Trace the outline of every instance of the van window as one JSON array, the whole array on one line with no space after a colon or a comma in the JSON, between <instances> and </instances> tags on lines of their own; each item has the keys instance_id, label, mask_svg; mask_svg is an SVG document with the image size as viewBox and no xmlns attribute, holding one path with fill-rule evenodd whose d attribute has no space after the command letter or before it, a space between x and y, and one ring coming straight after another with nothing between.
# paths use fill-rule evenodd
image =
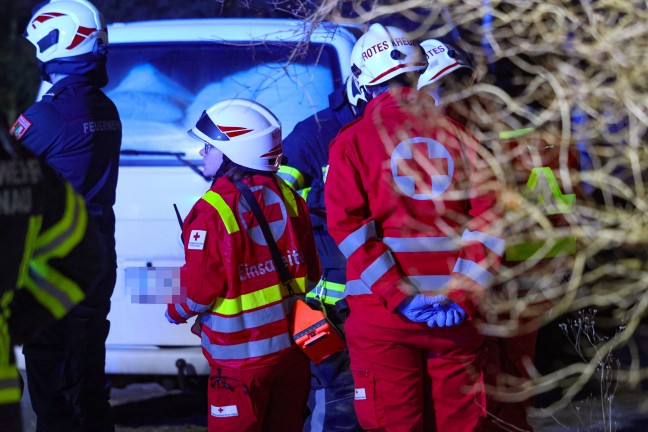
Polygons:
<instances>
[{"instance_id":1,"label":"van window","mask_svg":"<svg viewBox=\"0 0 648 432\"><path fill-rule=\"evenodd\" d=\"M218 101L229 98L244 98L254 100L268 107L280 119L284 138L291 132L296 123L328 106L328 96L342 78L336 53L333 47L323 44L310 44L295 55L297 44L265 42L252 43L248 42L159 43L111 44L107 69L111 81L104 90L117 106L123 125L122 150L138 150L142 155L122 154L121 163L127 165L173 165L181 162L152 152L182 152L187 159L199 160L200 144L188 137L186 133L204 110Z\"/></svg>"}]
</instances>

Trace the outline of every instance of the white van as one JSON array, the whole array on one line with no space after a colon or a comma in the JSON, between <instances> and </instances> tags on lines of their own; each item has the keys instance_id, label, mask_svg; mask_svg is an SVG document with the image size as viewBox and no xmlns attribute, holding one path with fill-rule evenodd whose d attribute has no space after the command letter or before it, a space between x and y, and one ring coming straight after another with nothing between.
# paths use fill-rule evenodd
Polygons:
<instances>
[{"instance_id":1,"label":"white van","mask_svg":"<svg viewBox=\"0 0 648 432\"><path fill-rule=\"evenodd\" d=\"M296 123L326 107L329 95L335 86L343 82L350 69L350 53L356 38L339 26L325 25L312 30L301 21L274 19L203 19L158 21L114 24L109 28L109 84L104 90L117 106L123 125L123 137L116 206L116 233L118 276L109 317L111 328L107 343L107 374L178 374L177 360L183 359L189 367L186 373L208 374L209 370L200 348L200 339L190 332L190 325L170 325L164 317L166 298L141 295L137 286L147 285L143 278L159 281L172 279L184 261L179 222L172 204L176 204L182 218L211 185L190 164L200 165L199 144L185 134L205 109L220 100L236 97L252 99L268 107L280 119L284 138L290 133Z\"/></svg>"},{"instance_id":2,"label":"white van","mask_svg":"<svg viewBox=\"0 0 648 432\"><path fill-rule=\"evenodd\" d=\"M211 185L200 173L200 144L185 133L208 107L220 100L236 97L252 99L268 107L281 120L283 136L287 136L297 122L328 106L328 96L336 85L341 84L350 70L349 58L356 37L339 26L325 24L313 29L301 21L280 19L191 19L110 24L108 70L110 83L104 90L117 106L123 125L123 139L115 210L118 275L109 317L111 327L107 342L107 374L174 375L178 373L177 360L182 359L187 365L186 374L208 375L209 370L200 348L200 339L190 332L190 325L174 325L167 322L164 315L169 297L155 295L151 287L160 284L177 285L178 268L184 263L179 221L173 206L175 203L182 218Z\"/></svg>"}]
</instances>

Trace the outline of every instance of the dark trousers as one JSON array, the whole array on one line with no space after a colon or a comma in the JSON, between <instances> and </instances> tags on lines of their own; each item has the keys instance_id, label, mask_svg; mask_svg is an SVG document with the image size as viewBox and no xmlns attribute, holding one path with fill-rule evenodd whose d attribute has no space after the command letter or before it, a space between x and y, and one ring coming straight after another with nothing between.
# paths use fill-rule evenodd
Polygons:
<instances>
[{"instance_id":1,"label":"dark trousers","mask_svg":"<svg viewBox=\"0 0 648 432\"><path fill-rule=\"evenodd\" d=\"M0 404L0 431L7 432L23 432L21 413L20 403L11 403L9 404Z\"/></svg>"},{"instance_id":2,"label":"dark trousers","mask_svg":"<svg viewBox=\"0 0 648 432\"><path fill-rule=\"evenodd\" d=\"M109 310L110 298L115 283L116 273L114 269L101 278L99 284L89 296L61 320L54 325L36 334L23 348L26 364L27 382L33 408L37 418L37 432L95 432L114 431L114 427L105 374L105 342L109 329L109 323L106 317Z\"/></svg>"},{"instance_id":3,"label":"dark trousers","mask_svg":"<svg viewBox=\"0 0 648 432\"><path fill-rule=\"evenodd\" d=\"M311 412L305 422L303 432L346 432L361 431L355 414L354 403L354 395L355 389L349 361L348 351L345 350L326 359L319 365L311 364L311 390L308 402L308 407Z\"/></svg>"}]
</instances>

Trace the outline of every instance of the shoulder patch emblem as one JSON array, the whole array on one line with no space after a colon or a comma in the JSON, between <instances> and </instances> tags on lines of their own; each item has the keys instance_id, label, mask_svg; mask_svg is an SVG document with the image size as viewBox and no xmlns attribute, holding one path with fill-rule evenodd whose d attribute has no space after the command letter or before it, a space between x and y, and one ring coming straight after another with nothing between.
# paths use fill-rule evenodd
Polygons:
<instances>
[{"instance_id":1,"label":"shoulder patch emblem","mask_svg":"<svg viewBox=\"0 0 648 432\"><path fill-rule=\"evenodd\" d=\"M188 249L193 250L203 250L205 242L207 231L203 230L192 230L190 236L188 243Z\"/></svg>"},{"instance_id":2,"label":"shoulder patch emblem","mask_svg":"<svg viewBox=\"0 0 648 432\"><path fill-rule=\"evenodd\" d=\"M10 134L14 136L17 141L21 139L30 127L32 126L32 122L27 119L22 113L13 125L10 130Z\"/></svg>"}]
</instances>

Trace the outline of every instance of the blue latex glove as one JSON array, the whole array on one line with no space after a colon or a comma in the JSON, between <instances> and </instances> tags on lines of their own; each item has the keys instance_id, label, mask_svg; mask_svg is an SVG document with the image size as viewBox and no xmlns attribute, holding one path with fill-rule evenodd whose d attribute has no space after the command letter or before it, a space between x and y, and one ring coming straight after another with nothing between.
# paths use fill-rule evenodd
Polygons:
<instances>
[{"instance_id":1,"label":"blue latex glove","mask_svg":"<svg viewBox=\"0 0 648 432\"><path fill-rule=\"evenodd\" d=\"M422 294L416 294L415 296L409 297L401 302L397 309L400 313L411 321L416 322L428 322L434 318L435 314L438 314L439 308L443 305L451 302L447 297L442 295L434 296L429 296Z\"/></svg>"},{"instance_id":2,"label":"blue latex glove","mask_svg":"<svg viewBox=\"0 0 648 432\"><path fill-rule=\"evenodd\" d=\"M433 328L436 327L447 327L457 325L463 322L466 317L466 312L457 304L448 300L448 303L438 305L432 315L427 321L428 326Z\"/></svg>"}]
</instances>

